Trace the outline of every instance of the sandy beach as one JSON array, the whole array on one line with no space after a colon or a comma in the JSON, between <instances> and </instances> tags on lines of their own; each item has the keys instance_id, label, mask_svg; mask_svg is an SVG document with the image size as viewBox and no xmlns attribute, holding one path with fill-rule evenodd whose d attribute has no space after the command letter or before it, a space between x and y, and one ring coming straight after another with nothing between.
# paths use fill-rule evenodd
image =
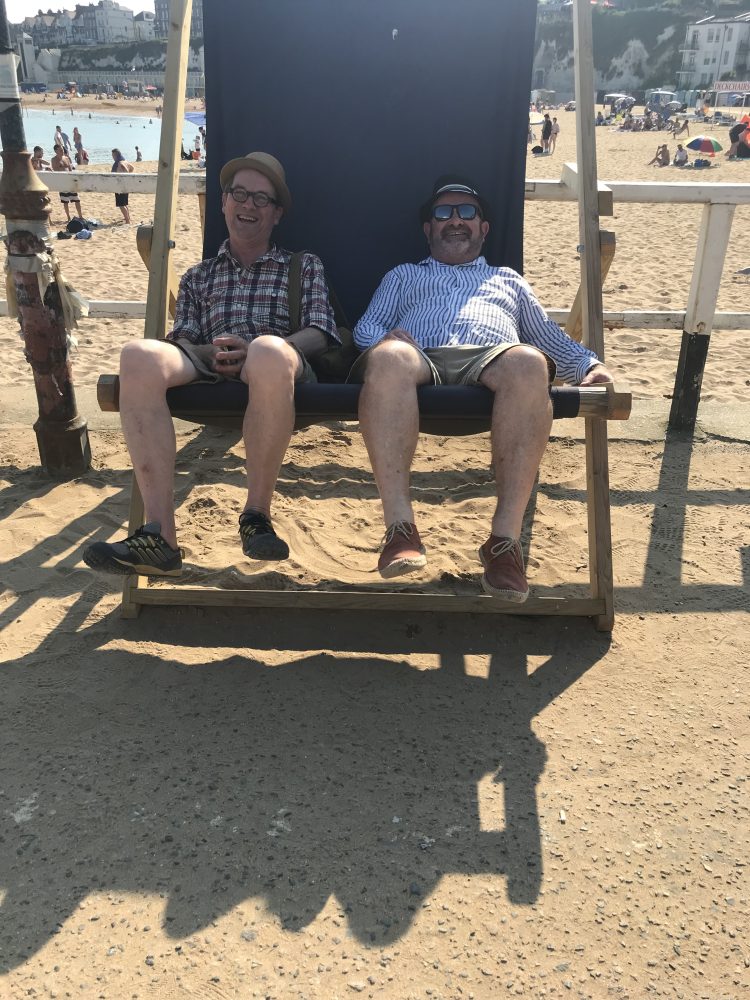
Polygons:
<instances>
[{"instance_id":1,"label":"sandy beach","mask_svg":"<svg viewBox=\"0 0 750 1000\"><path fill-rule=\"evenodd\" d=\"M578 619L147 608L135 622L120 619L118 587L84 568L80 551L90 540L118 537L127 518L130 469L117 418L96 410L98 373L116 371L120 346L142 333L142 321L88 320L81 326L73 368L80 411L89 421L93 469L73 482L50 481L39 469L33 424L36 397L15 321L2 318L0 391L0 658L3 693L0 710L0 996L338 1000L357 994L372 998L673 997L733 1000L750 994L747 636L750 632L750 448L750 332L716 331L712 336L695 436L665 433L681 335L675 331L606 330L606 362L634 391L633 418L609 427L616 624L611 638ZM243 498L244 456L236 435L178 423L176 500L189 580L235 588L251 578L286 589L329 581L373 585L381 525L377 497L356 424L339 423L295 435L279 480L274 515L293 552L288 563L270 570L244 561L235 529ZM418 522L428 548L429 570L418 585L439 592L476 593L480 582L476 550L486 536L493 495L486 436L421 440L413 476ZM602 227L615 230L618 250L604 286L604 309L685 309L700 221L701 207L618 205ZM579 593L588 576L582 426L559 422L541 467L528 562L531 588ZM90 240L55 244L67 279L90 300L146 300L146 273L112 195L82 195L83 213L105 223ZM579 282L576 205L526 202L525 272L547 308L569 308ZM664 136L596 129L601 179L750 183L750 162L724 159L702 173L645 166ZM737 208L717 308L747 311L750 208ZM179 197L174 264L179 272L201 256L198 200ZM528 159L527 177L556 179L575 154L574 115L560 112L561 135L554 156ZM153 197L130 195L132 222L153 218ZM52 231L66 220L54 193Z\"/></svg>"}]
</instances>

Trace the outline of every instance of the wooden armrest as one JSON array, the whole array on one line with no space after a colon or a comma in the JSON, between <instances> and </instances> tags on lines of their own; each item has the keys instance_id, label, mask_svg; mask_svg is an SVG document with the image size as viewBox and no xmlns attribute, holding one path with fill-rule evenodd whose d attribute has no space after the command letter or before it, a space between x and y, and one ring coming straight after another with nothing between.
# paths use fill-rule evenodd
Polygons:
<instances>
[{"instance_id":1,"label":"wooden armrest","mask_svg":"<svg viewBox=\"0 0 750 1000\"><path fill-rule=\"evenodd\" d=\"M104 412L119 412L119 375L105 374L99 377L97 384L97 399L100 409Z\"/></svg>"},{"instance_id":2,"label":"wooden armrest","mask_svg":"<svg viewBox=\"0 0 750 1000\"><path fill-rule=\"evenodd\" d=\"M627 385L614 382L590 386L579 386L580 399L579 416L584 417L596 417L609 420L629 420L632 408L632 394Z\"/></svg>"}]
</instances>

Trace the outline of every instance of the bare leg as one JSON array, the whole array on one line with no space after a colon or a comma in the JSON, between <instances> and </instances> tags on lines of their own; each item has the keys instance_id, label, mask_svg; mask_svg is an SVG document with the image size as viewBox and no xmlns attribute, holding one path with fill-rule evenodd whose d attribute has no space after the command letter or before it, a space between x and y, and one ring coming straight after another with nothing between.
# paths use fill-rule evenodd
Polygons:
<instances>
[{"instance_id":1,"label":"bare leg","mask_svg":"<svg viewBox=\"0 0 750 1000\"><path fill-rule=\"evenodd\" d=\"M262 336L251 342L241 377L248 385L248 404L243 423L243 436L246 450L248 495L245 509L256 509L269 516L272 498L280 470L294 427L294 382L301 365L298 353L280 337Z\"/></svg>"},{"instance_id":2,"label":"bare leg","mask_svg":"<svg viewBox=\"0 0 750 1000\"><path fill-rule=\"evenodd\" d=\"M430 371L425 361L411 345L401 340L393 339L380 342L369 354L364 386L360 395L359 408L360 429L364 439L383 506L383 514L386 527L402 520L414 524L414 516L409 494L410 471L419 435L419 418L416 387L430 382Z\"/></svg>"},{"instance_id":3,"label":"bare leg","mask_svg":"<svg viewBox=\"0 0 750 1000\"><path fill-rule=\"evenodd\" d=\"M64 208L67 221L70 221L71 217L70 214L69 206L67 202L63 202L63 206Z\"/></svg>"},{"instance_id":4,"label":"bare leg","mask_svg":"<svg viewBox=\"0 0 750 1000\"><path fill-rule=\"evenodd\" d=\"M129 208L126 206L119 206L122 213L124 220L126 224L130 224L130 219Z\"/></svg>"},{"instance_id":5,"label":"bare leg","mask_svg":"<svg viewBox=\"0 0 750 1000\"><path fill-rule=\"evenodd\" d=\"M495 393L492 418L491 437L497 496L497 503L492 522L492 534L516 539L520 536L523 517L551 430L552 412L548 389L548 372L545 358L535 349L521 345L505 352L482 372L480 382Z\"/></svg>"},{"instance_id":6,"label":"bare leg","mask_svg":"<svg viewBox=\"0 0 750 1000\"><path fill-rule=\"evenodd\" d=\"M144 503L145 522L158 521L161 525L161 534L172 547L177 548L174 508L173 485L176 447L173 421L166 402L166 388L189 383L199 376L194 366L179 349L162 341L144 340L129 343L122 349L120 368L120 410L122 427Z\"/></svg>"},{"instance_id":7,"label":"bare leg","mask_svg":"<svg viewBox=\"0 0 750 1000\"><path fill-rule=\"evenodd\" d=\"M76 208L77 214L79 218L83 218L82 210L80 201L77 201L74 203Z\"/></svg>"}]
</instances>

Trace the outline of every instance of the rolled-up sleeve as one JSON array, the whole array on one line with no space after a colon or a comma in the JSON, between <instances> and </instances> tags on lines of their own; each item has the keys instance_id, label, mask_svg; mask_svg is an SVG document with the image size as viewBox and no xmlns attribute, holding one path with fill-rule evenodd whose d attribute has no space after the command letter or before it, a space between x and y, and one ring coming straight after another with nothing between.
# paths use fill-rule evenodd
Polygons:
<instances>
[{"instance_id":1,"label":"rolled-up sleeve","mask_svg":"<svg viewBox=\"0 0 750 1000\"><path fill-rule=\"evenodd\" d=\"M353 331L355 344L363 350L373 346L387 334L398 327L399 302L401 283L395 270L386 274L375 292L367 309Z\"/></svg>"},{"instance_id":2,"label":"rolled-up sleeve","mask_svg":"<svg viewBox=\"0 0 750 1000\"><path fill-rule=\"evenodd\" d=\"M337 331L334 314L330 304L327 284L322 263L318 257L312 254L306 254L303 261L301 284L301 320L302 328L314 327L319 329L335 343L340 343L340 338Z\"/></svg>"},{"instance_id":3,"label":"rolled-up sleeve","mask_svg":"<svg viewBox=\"0 0 750 1000\"><path fill-rule=\"evenodd\" d=\"M183 339L196 344L209 342L201 329L199 298L196 294L192 271L187 271L181 279L177 298L173 328L167 335L168 340Z\"/></svg>"},{"instance_id":4,"label":"rolled-up sleeve","mask_svg":"<svg viewBox=\"0 0 750 1000\"><path fill-rule=\"evenodd\" d=\"M523 281L519 294L520 308L519 339L538 348L552 358L556 365L558 377L569 384L579 384L589 369L600 362L596 354L572 339L553 321L549 318L527 282Z\"/></svg>"}]
</instances>

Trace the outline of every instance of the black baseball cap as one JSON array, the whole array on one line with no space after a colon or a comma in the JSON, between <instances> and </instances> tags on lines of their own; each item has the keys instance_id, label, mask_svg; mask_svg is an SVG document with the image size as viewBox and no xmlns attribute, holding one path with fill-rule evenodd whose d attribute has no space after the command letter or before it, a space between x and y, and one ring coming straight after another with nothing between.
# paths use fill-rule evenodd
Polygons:
<instances>
[{"instance_id":1,"label":"black baseball cap","mask_svg":"<svg viewBox=\"0 0 750 1000\"><path fill-rule=\"evenodd\" d=\"M439 176L433 186L432 195L420 208L420 220L422 224L429 221L432 207L439 196L448 192L454 192L466 194L476 200L479 204L483 219L488 221L490 213L489 205L481 195L472 181L465 177L455 174L447 174Z\"/></svg>"}]
</instances>

